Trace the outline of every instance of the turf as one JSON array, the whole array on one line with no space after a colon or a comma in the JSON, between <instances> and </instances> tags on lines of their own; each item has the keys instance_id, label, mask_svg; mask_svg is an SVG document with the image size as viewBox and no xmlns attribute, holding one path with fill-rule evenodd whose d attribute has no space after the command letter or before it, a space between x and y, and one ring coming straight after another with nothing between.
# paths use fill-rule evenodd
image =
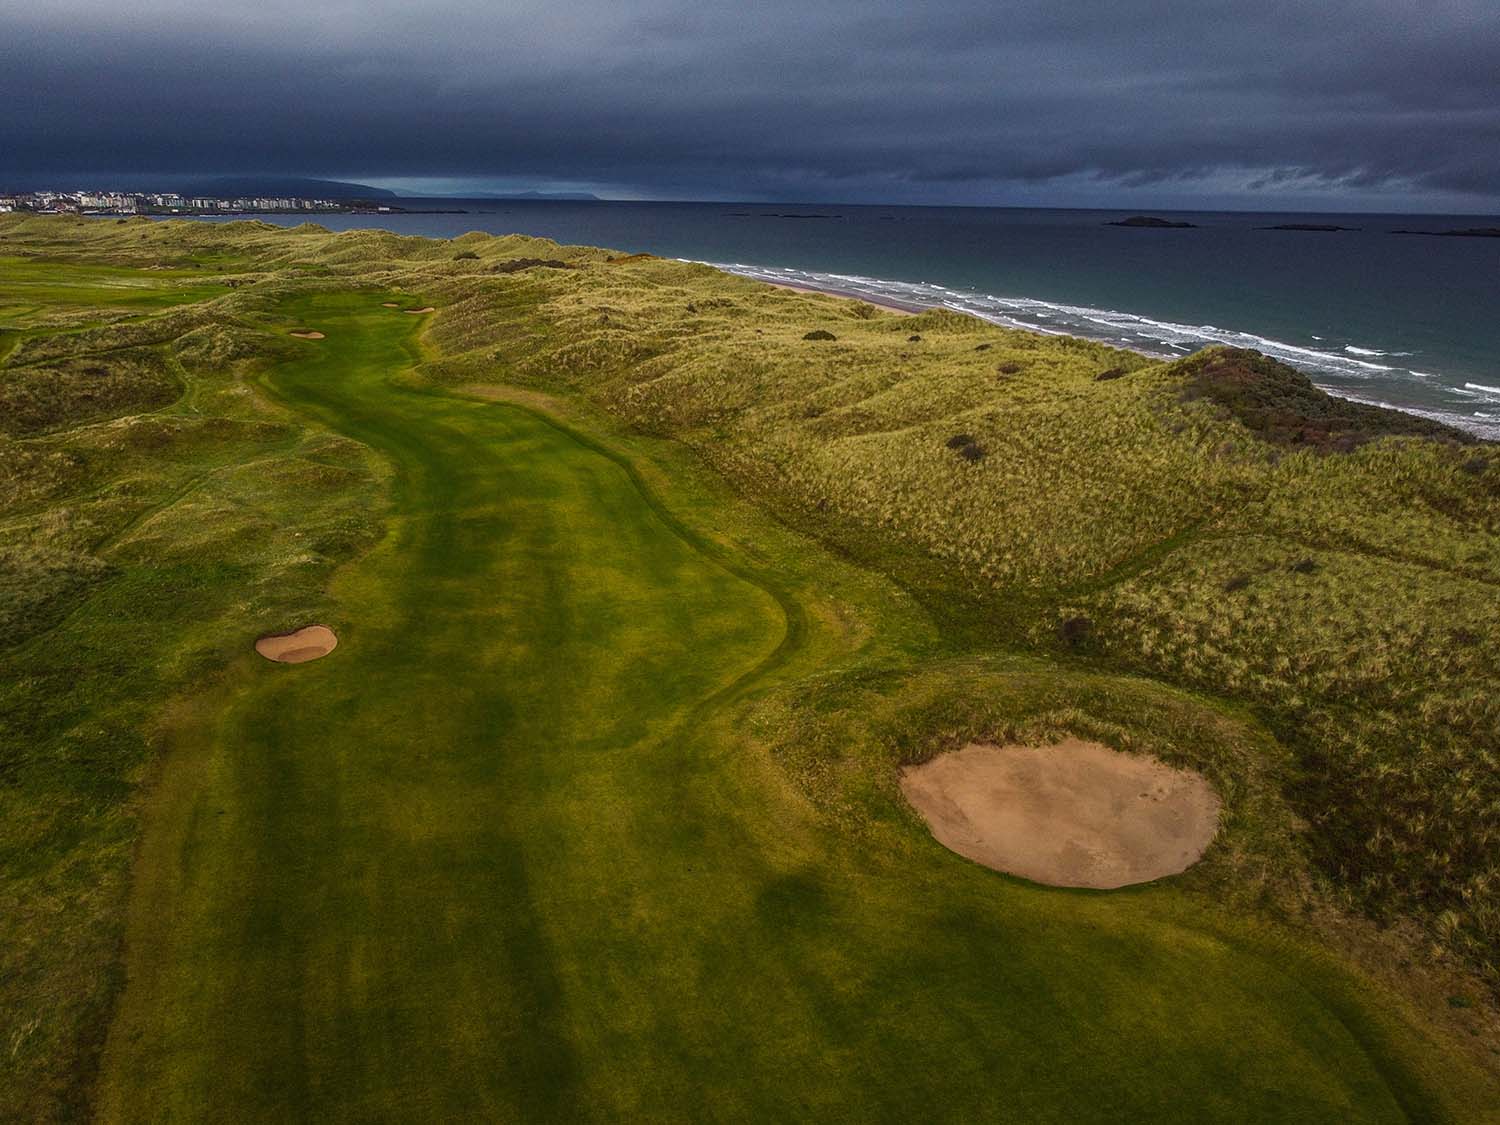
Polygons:
<instances>
[{"instance_id":1,"label":"turf","mask_svg":"<svg viewBox=\"0 0 1500 1125\"><path fill-rule=\"evenodd\" d=\"M278 399L388 456L395 468L394 533L335 583L341 648L321 662L291 670L245 659L241 680L187 718L172 752L197 781L164 799L143 870L131 936L131 984L106 1057L105 1119L573 1119L760 1119L829 1114L862 1119L1397 1119L1435 1107L1339 975L1264 938L1200 917L1168 891L1104 898L1002 882L929 848L871 855L823 825L741 745L724 719L734 698L796 654L780 598L749 569L734 570L675 525L616 459L546 418L512 405L457 401L401 386L413 325L365 293L285 306L284 316L328 334L268 381Z\"/></svg>"},{"instance_id":2,"label":"turf","mask_svg":"<svg viewBox=\"0 0 1500 1125\"><path fill-rule=\"evenodd\" d=\"M1500 1104L1486 1058L1482 983L1444 950L1486 948L1493 778L1483 754L1492 625L1471 595L1493 580L1494 459L1485 449L1378 435L1391 418L1360 414L1356 439L1287 455L1261 439L1327 407L1302 389L1246 416L1143 358L931 313L913 325L856 304L772 290L695 267L516 238L406 239L378 232L23 219L0 223L34 301L0 333L0 581L0 1119L1005 1120L1480 1120ZM976 868L938 847L898 796L897 768L975 738L1043 742L1070 734L1202 770L1225 800L1220 836L1201 864L1175 880L1118 894L1051 891ZM313 664L273 666L250 651L254 637L317 620L337 629L340 647ZM1424 926L1374 937L1355 912L1369 904Z\"/></svg>"},{"instance_id":3,"label":"turf","mask_svg":"<svg viewBox=\"0 0 1500 1125\"><path fill-rule=\"evenodd\" d=\"M66 323L71 316L104 319L115 313L137 314L198 301L223 291L221 286L206 280L199 270L166 268L149 272L127 267L0 255L0 328Z\"/></svg>"}]
</instances>

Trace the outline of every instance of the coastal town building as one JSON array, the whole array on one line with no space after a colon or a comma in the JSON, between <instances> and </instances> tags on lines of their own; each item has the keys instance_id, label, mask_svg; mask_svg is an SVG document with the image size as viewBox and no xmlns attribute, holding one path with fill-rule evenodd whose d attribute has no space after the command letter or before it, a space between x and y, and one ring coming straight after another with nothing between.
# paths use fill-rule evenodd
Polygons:
<instances>
[{"instance_id":1,"label":"coastal town building","mask_svg":"<svg viewBox=\"0 0 1500 1125\"><path fill-rule=\"evenodd\" d=\"M14 212L106 214L111 215L153 214L158 215L231 214L370 211L375 206L367 201L276 196L238 197L185 196L176 192L135 193L105 190L12 192L0 195L0 211ZM383 204L380 211L401 210Z\"/></svg>"},{"instance_id":2,"label":"coastal town building","mask_svg":"<svg viewBox=\"0 0 1500 1125\"><path fill-rule=\"evenodd\" d=\"M162 217L227 216L265 214L316 214L339 213L372 214L410 213L407 207L391 202L378 202L372 199L336 199L292 196L223 196L181 193L172 191L132 192L116 190L82 189L63 191L49 190L30 191L0 190L0 211L56 214L71 213L98 216L121 216L144 215ZM457 210L424 213L463 213Z\"/></svg>"}]
</instances>

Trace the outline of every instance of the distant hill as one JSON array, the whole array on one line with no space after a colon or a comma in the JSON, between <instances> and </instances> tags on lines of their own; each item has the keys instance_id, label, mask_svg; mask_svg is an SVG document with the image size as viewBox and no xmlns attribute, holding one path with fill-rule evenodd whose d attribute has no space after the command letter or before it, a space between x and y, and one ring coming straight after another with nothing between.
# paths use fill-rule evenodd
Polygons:
<instances>
[{"instance_id":1,"label":"distant hill","mask_svg":"<svg viewBox=\"0 0 1500 1125\"><path fill-rule=\"evenodd\" d=\"M177 190L213 197L256 196L281 196L348 200L359 199L396 198L396 192L363 184L307 178L263 176L231 176L194 180L179 186Z\"/></svg>"}]
</instances>

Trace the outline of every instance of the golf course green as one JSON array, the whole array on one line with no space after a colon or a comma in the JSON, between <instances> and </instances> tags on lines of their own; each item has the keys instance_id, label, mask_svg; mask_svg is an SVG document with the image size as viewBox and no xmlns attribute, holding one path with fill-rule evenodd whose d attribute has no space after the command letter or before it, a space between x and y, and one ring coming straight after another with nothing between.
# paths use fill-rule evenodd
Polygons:
<instances>
[{"instance_id":1,"label":"golf course green","mask_svg":"<svg viewBox=\"0 0 1500 1125\"><path fill-rule=\"evenodd\" d=\"M866 1120L1400 1120L1437 1110L1339 974L1270 940L1202 923L1168 894L1074 894L1005 881L930 845L912 857L867 853L818 822L737 739L726 706L797 649L783 595L685 530L608 450L529 410L404 386L418 325L367 292L299 300L284 316L326 334L266 378L273 397L390 459L394 507L387 540L336 578L338 649L318 662L284 667L246 655L237 686L184 710L147 835L129 934L128 986L106 1050L100 1111L105 1120Z\"/></svg>"}]
</instances>

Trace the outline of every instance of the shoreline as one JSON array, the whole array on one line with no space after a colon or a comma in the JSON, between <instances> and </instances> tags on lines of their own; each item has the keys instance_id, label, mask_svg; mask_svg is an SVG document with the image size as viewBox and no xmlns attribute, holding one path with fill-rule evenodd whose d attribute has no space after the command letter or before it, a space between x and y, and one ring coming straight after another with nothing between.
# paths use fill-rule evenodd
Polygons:
<instances>
[{"instance_id":1,"label":"shoreline","mask_svg":"<svg viewBox=\"0 0 1500 1125\"><path fill-rule=\"evenodd\" d=\"M926 306L914 303L908 304L899 303L893 300L875 300L863 294L851 291L843 291L832 288L801 285L783 282L765 281L771 287L795 292L824 295L842 299L858 301L901 315L917 315L936 306ZM758 277L752 280L765 280ZM736 274L743 277L748 275Z\"/></svg>"},{"instance_id":2,"label":"shoreline","mask_svg":"<svg viewBox=\"0 0 1500 1125\"><path fill-rule=\"evenodd\" d=\"M1319 389L1338 397L1442 422L1494 444L1500 436L1500 386L1489 372L1446 375L1435 373L1420 353L1319 337L1293 342L1256 333L1183 320L1172 321L1116 309L950 288L933 282L909 282L703 258L670 256L674 260L703 265L780 288L862 301L897 315L914 315L937 307L972 316L987 323L1049 337L1069 337L1105 345L1161 362L1181 359L1207 347L1223 346L1252 349L1301 370ZM330 229L402 229L402 224L387 221L422 217L413 212L343 212L326 215L327 219L373 220L368 227L335 227ZM181 216L212 223L241 216ZM265 213L263 219L286 224L290 215ZM926 299L909 299L907 291ZM890 288L897 292L869 292Z\"/></svg>"},{"instance_id":3,"label":"shoreline","mask_svg":"<svg viewBox=\"0 0 1500 1125\"><path fill-rule=\"evenodd\" d=\"M939 309L975 319L998 327L1056 338L1069 338L1104 344L1113 348L1152 359L1166 361L1182 358L1188 353L1180 354L1127 346L1106 339L1086 336L1078 333L1050 332L1027 324L982 316L978 313L941 304L931 305L898 302L892 299L876 300L856 291L772 281L745 274L734 275L764 282L774 288L795 292L821 295L860 302L901 315L915 315Z\"/></svg>"},{"instance_id":4,"label":"shoreline","mask_svg":"<svg viewBox=\"0 0 1500 1125\"><path fill-rule=\"evenodd\" d=\"M1120 338L1116 335L1038 324L1000 312L965 306L974 295L937 286L936 300L926 303L885 295L875 298L861 290L777 277L771 268L698 261L728 273L787 290L858 300L904 316L941 308L1000 327L1049 337L1070 338L1101 344L1162 363L1185 358L1207 348L1221 346L1253 350L1296 368L1322 391L1339 398L1439 422L1465 432L1486 443L1500 443L1500 393L1496 394L1493 413L1482 409L1487 400L1475 396L1475 383L1465 382L1462 391L1449 383L1433 383L1461 399L1443 406L1423 401L1391 401L1406 396L1390 393L1395 386L1349 386L1339 380L1360 379L1366 371L1370 376L1397 381L1402 370L1420 380L1432 379L1432 374L1375 362L1361 356L1381 357L1392 353L1345 348L1358 354L1345 355L1238 331L1213 329L1221 338L1202 335L1205 330L1125 313L1016 298L1010 299L1037 316L1056 315L1052 310L1085 318L1094 316L1118 333L1132 330L1136 325L1184 335L1183 351ZM1322 367L1305 361L1309 355L1316 356ZM928 283L890 283L916 286Z\"/></svg>"}]
</instances>

